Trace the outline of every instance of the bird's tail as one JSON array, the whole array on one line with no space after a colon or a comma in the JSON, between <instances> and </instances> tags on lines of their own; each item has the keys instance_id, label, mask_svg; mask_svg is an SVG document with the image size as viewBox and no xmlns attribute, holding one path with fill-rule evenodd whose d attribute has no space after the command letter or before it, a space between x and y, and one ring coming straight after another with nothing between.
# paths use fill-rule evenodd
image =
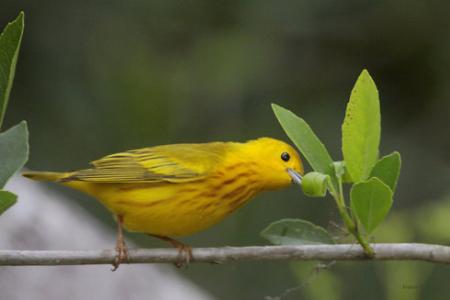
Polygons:
<instances>
[{"instance_id":1,"label":"bird's tail","mask_svg":"<svg viewBox=\"0 0 450 300\"><path fill-rule=\"evenodd\" d=\"M55 182L60 181L60 180L68 175L68 173L60 172L44 172L34 171L30 171L28 172L24 172L22 175L33 180L44 181L48 181Z\"/></svg>"},{"instance_id":2,"label":"bird's tail","mask_svg":"<svg viewBox=\"0 0 450 300\"><path fill-rule=\"evenodd\" d=\"M23 176L33 180L42 181L47 181L59 183L66 186L82 191L91 195L95 195L96 185L91 183L82 181L74 180L67 180L74 172L51 172L29 171L22 173Z\"/></svg>"}]
</instances>

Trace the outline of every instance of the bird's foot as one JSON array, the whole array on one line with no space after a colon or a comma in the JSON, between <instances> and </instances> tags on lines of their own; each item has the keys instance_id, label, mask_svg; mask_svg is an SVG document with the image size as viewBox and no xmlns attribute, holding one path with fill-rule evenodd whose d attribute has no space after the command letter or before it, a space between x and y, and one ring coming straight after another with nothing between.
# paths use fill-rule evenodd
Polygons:
<instances>
[{"instance_id":1,"label":"bird's foot","mask_svg":"<svg viewBox=\"0 0 450 300\"><path fill-rule=\"evenodd\" d=\"M183 243L176 241L177 243L176 247L178 251L178 260L175 264L176 268L186 267L188 266L190 262L193 258L192 251L192 247Z\"/></svg>"},{"instance_id":2,"label":"bird's foot","mask_svg":"<svg viewBox=\"0 0 450 300\"><path fill-rule=\"evenodd\" d=\"M117 254L116 255L113 263L113 267L112 271L116 271L122 262L123 263L128 263L128 250L126 245L124 241L120 242L118 242L116 246L116 250Z\"/></svg>"},{"instance_id":3,"label":"bird's foot","mask_svg":"<svg viewBox=\"0 0 450 300\"><path fill-rule=\"evenodd\" d=\"M178 268L180 268L185 266L187 267L192 259L193 259L192 248L192 247L174 239L165 236L151 235L165 241L169 242L172 246L178 250L178 260L174 265Z\"/></svg>"},{"instance_id":4,"label":"bird's foot","mask_svg":"<svg viewBox=\"0 0 450 300\"><path fill-rule=\"evenodd\" d=\"M113 267L112 271L113 271L117 270L120 264L124 262L128 262L128 252L127 247L125 243L122 227L123 221L123 215L117 215L117 233L116 246L116 250L117 254L116 255L113 263Z\"/></svg>"}]
</instances>

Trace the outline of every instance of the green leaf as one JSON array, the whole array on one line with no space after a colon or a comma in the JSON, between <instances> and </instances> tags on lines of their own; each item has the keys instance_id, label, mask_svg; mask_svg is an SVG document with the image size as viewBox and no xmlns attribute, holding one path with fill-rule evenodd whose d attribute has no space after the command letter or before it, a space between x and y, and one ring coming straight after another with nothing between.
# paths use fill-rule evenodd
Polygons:
<instances>
[{"instance_id":1,"label":"green leaf","mask_svg":"<svg viewBox=\"0 0 450 300\"><path fill-rule=\"evenodd\" d=\"M358 219L364 227L367 233L368 234L372 232L385 218L389 211L392 205L392 192L390 188L378 178L373 177L366 181L354 184L351 190L350 195L351 208L353 213Z\"/></svg>"},{"instance_id":2,"label":"green leaf","mask_svg":"<svg viewBox=\"0 0 450 300\"><path fill-rule=\"evenodd\" d=\"M303 176L301 186L303 191L305 195L312 197L325 197L330 178L330 176L328 175L317 172L309 172Z\"/></svg>"},{"instance_id":3,"label":"green leaf","mask_svg":"<svg viewBox=\"0 0 450 300\"><path fill-rule=\"evenodd\" d=\"M378 158L378 151L381 131L380 118L380 108L378 92L375 84L367 70L363 70L356 82L351 94L346 110L345 118L342 127L342 148L344 160L348 171L353 181L357 182L365 180L369 177L370 173Z\"/></svg>"},{"instance_id":4,"label":"green leaf","mask_svg":"<svg viewBox=\"0 0 450 300\"><path fill-rule=\"evenodd\" d=\"M17 18L6 26L0 37L0 129L2 124L8 102L9 97L13 82L20 47L23 33L24 23L24 14L22 11Z\"/></svg>"},{"instance_id":5,"label":"green leaf","mask_svg":"<svg viewBox=\"0 0 450 300\"><path fill-rule=\"evenodd\" d=\"M327 231L323 228L305 220L297 219L283 219L272 223L262 231L260 235L275 245L295 245L318 244L334 244L334 241Z\"/></svg>"},{"instance_id":6,"label":"green leaf","mask_svg":"<svg viewBox=\"0 0 450 300\"><path fill-rule=\"evenodd\" d=\"M314 133L308 124L304 120L288 110L275 104L272 104L272 108L279 122L288 136L298 148L315 171L333 176L332 160L327 150L324 145Z\"/></svg>"},{"instance_id":7,"label":"green leaf","mask_svg":"<svg viewBox=\"0 0 450 300\"><path fill-rule=\"evenodd\" d=\"M11 192L0 190L0 215L12 206L17 202L17 196Z\"/></svg>"},{"instance_id":8,"label":"green leaf","mask_svg":"<svg viewBox=\"0 0 450 300\"><path fill-rule=\"evenodd\" d=\"M9 178L24 165L28 158L28 131L26 122L22 120L22 122L6 131L0 134L0 162L2 167L0 169L0 189L4 186Z\"/></svg>"},{"instance_id":9,"label":"green leaf","mask_svg":"<svg viewBox=\"0 0 450 300\"><path fill-rule=\"evenodd\" d=\"M396 151L392 153L381 158L376 164L373 169L371 173L371 177L377 177L390 187L394 194L396 187L397 183L400 172L401 164L401 157L399 152Z\"/></svg>"}]
</instances>

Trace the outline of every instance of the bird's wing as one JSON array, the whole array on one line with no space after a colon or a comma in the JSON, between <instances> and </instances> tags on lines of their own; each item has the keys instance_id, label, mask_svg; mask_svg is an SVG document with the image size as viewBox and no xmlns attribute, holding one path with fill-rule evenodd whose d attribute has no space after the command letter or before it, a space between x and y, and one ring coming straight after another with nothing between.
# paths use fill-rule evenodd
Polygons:
<instances>
[{"instance_id":1,"label":"bird's wing","mask_svg":"<svg viewBox=\"0 0 450 300\"><path fill-rule=\"evenodd\" d=\"M95 161L91 162L93 168L77 171L72 173L67 177L62 179L62 181L70 181L74 180L101 183L147 183L170 182L184 182L196 180L203 178L219 165L225 154L228 143L210 143L206 144L180 144L160 146L139 149L110 155Z\"/></svg>"}]
</instances>

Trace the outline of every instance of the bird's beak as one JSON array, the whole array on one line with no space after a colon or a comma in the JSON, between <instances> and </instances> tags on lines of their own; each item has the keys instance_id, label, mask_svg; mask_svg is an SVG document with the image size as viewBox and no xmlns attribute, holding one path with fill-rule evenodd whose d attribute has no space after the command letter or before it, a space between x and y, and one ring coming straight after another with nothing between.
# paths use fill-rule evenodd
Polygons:
<instances>
[{"instance_id":1,"label":"bird's beak","mask_svg":"<svg viewBox=\"0 0 450 300\"><path fill-rule=\"evenodd\" d=\"M302 175L300 174L296 171L290 168L288 168L287 171L288 173L291 177L293 182L299 185L301 185L302 181Z\"/></svg>"}]
</instances>

